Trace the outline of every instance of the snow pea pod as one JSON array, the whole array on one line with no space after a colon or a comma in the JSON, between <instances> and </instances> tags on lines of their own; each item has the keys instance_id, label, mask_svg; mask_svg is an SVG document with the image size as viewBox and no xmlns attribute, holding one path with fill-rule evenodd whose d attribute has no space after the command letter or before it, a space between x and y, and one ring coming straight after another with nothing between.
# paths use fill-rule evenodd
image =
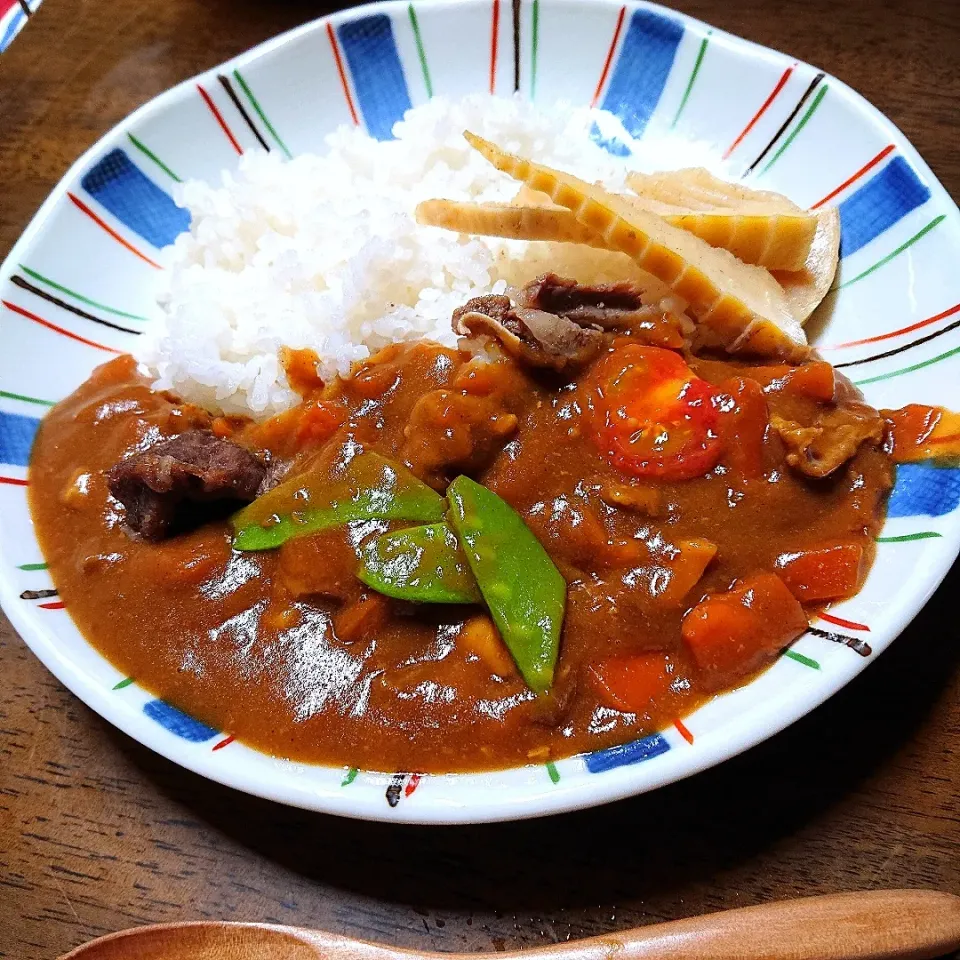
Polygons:
<instances>
[{"instance_id":1,"label":"snow pea pod","mask_svg":"<svg viewBox=\"0 0 960 960\"><path fill-rule=\"evenodd\" d=\"M459 539L488 608L525 681L538 695L547 692L552 684L566 602L566 583L542 545L517 512L493 492L463 475L448 486L447 495L451 507L448 519Z\"/></svg>"},{"instance_id":2,"label":"snow pea pod","mask_svg":"<svg viewBox=\"0 0 960 960\"><path fill-rule=\"evenodd\" d=\"M290 539L307 535L354 521L371 520L396 520L422 524L443 521L447 501L404 467L373 453L363 453L354 457L336 477L307 473L285 481L234 515L230 520L235 532L233 544L235 550L250 551L277 548Z\"/></svg>"},{"instance_id":3,"label":"snow pea pod","mask_svg":"<svg viewBox=\"0 0 960 960\"><path fill-rule=\"evenodd\" d=\"M359 575L360 580L378 592L398 599L423 603L469 604L483 602L476 582L454 533L445 522L411 528L380 535L364 547Z\"/></svg>"}]
</instances>

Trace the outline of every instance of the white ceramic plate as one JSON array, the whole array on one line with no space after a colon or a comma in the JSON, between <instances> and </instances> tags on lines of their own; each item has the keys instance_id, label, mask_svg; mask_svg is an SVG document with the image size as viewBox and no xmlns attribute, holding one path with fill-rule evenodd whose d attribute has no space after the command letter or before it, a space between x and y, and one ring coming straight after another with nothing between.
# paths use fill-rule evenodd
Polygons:
<instances>
[{"instance_id":1,"label":"white ceramic plate","mask_svg":"<svg viewBox=\"0 0 960 960\"><path fill-rule=\"evenodd\" d=\"M372 135L385 138L404 109L437 93L455 96L478 91L596 104L616 112L636 137L666 128L711 145L748 184L780 191L806 207L827 200L840 206L843 228L841 274L817 340L827 357L855 380L877 408L915 401L960 407L960 213L921 158L896 128L855 92L817 69L654 5L590 0L422 0L363 7L297 29L163 95L125 120L76 163L40 210L0 271L0 602L32 650L62 682L102 716L147 746L203 776L283 803L354 817L428 823L520 818L588 806L649 790L718 763L776 733L840 689L890 643L924 604L956 557L960 540L960 471L933 462L900 467L874 568L861 594L815 624L779 662L748 686L715 699L675 727L632 744L557 762L477 775L430 776L303 765L265 756L175 710L120 674L82 638L55 596L33 533L25 491L29 448L39 417L115 351L127 350L154 298L157 252L188 224L168 196L174 179L217 177L246 151L267 149L289 154L323 149L322 136L339 123L363 123Z\"/></svg>"}]
</instances>

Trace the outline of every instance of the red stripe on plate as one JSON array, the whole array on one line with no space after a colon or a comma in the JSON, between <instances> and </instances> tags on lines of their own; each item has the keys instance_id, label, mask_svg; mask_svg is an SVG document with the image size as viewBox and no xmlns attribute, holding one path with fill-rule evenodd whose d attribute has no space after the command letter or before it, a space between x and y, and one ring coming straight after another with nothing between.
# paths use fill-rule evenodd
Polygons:
<instances>
[{"instance_id":1,"label":"red stripe on plate","mask_svg":"<svg viewBox=\"0 0 960 960\"><path fill-rule=\"evenodd\" d=\"M28 481L23 479L0 476L0 484L4 484L18 486L28 486Z\"/></svg>"},{"instance_id":2,"label":"red stripe on plate","mask_svg":"<svg viewBox=\"0 0 960 960\"><path fill-rule=\"evenodd\" d=\"M500 6L500 0L493 0L492 11L491 56L490 62L489 85L489 92L494 95L496 83L496 72L498 53Z\"/></svg>"},{"instance_id":3,"label":"red stripe on plate","mask_svg":"<svg viewBox=\"0 0 960 960\"><path fill-rule=\"evenodd\" d=\"M411 796L417 788L420 782L421 778L420 774L415 773L410 775L409 779L405 787L404 792L405 797Z\"/></svg>"},{"instance_id":4,"label":"red stripe on plate","mask_svg":"<svg viewBox=\"0 0 960 960\"><path fill-rule=\"evenodd\" d=\"M353 123L358 126L360 122L353 101L350 91L342 59L332 26L328 21L326 25L328 37L333 53L342 87Z\"/></svg>"},{"instance_id":5,"label":"red stripe on plate","mask_svg":"<svg viewBox=\"0 0 960 960\"><path fill-rule=\"evenodd\" d=\"M219 742L212 747L212 751L216 751L224 748L230 744L236 739L234 735L229 735L224 739Z\"/></svg>"},{"instance_id":6,"label":"red stripe on plate","mask_svg":"<svg viewBox=\"0 0 960 960\"><path fill-rule=\"evenodd\" d=\"M895 149L895 145L889 144L849 178L808 209L813 210L817 209L832 199L865 174L867 172L879 163Z\"/></svg>"},{"instance_id":7,"label":"red stripe on plate","mask_svg":"<svg viewBox=\"0 0 960 960\"><path fill-rule=\"evenodd\" d=\"M241 146L230 129L223 116L206 90L199 84L197 84L198 91L232 146L238 155L243 155L243 150Z\"/></svg>"},{"instance_id":8,"label":"red stripe on plate","mask_svg":"<svg viewBox=\"0 0 960 960\"><path fill-rule=\"evenodd\" d=\"M726 160L746 137L773 102L786 84L796 65L794 64L787 68L768 97L723 155L722 159Z\"/></svg>"},{"instance_id":9,"label":"red stripe on plate","mask_svg":"<svg viewBox=\"0 0 960 960\"><path fill-rule=\"evenodd\" d=\"M595 108L598 103L610 70L622 29L625 17L626 8L624 5L619 14L615 31L602 72L601 76L594 94L591 106Z\"/></svg>"},{"instance_id":10,"label":"red stripe on plate","mask_svg":"<svg viewBox=\"0 0 960 960\"><path fill-rule=\"evenodd\" d=\"M65 603L61 601L55 601L53 602L38 604L39 608L47 610L60 610L65 609Z\"/></svg>"},{"instance_id":11,"label":"red stripe on plate","mask_svg":"<svg viewBox=\"0 0 960 960\"><path fill-rule=\"evenodd\" d=\"M62 335L89 346L119 355L122 351L118 350L80 336L54 324L4 299L1 303L10 310Z\"/></svg>"},{"instance_id":12,"label":"red stripe on plate","mask_svg":"<svg viewBox=\"0 0 960 960\"><path fill-rule=\"evenodd\" d=\"M694 745L694 736L682 721L678 718L673 721L675 727L681 735L689 744Z\"/></svg>"},{"instance_id":13,"label":"red stripe on plate","mask_svg":"<svg viewBox=\"0 0 960 960\"><path fill-rule=\"evenodd\" d=\"M875 336L833 345L819 346L820 350L838 349L874 343L909 333L951 316L960 311L960 302L958 304L932 317L906 327Z\"/></svg>"},{"instance_id":14,"label":"red stripe on plate","mask_svg":"<svg viewBox=\"0 0 960 960\"><path fill-rule=\"evenodd\" d=\"M852 621L829 614L825 613L820 613L819 618L825 621L838 626L854 630L870 632L871 628L867 625Z\"/></svg>"},{"instance_id":15,"label":"red stripe on plate","mask_svg":"<svg viewBox=\"0 0 960 960\"><path fill-rule=\"evenodd\" d=\"M145 262L157 269L163 269L160 265L145 255L112 228L87 205L72 193L68 192L67 196L75 205L120 244Z\"/></svg>"}]
</instances>

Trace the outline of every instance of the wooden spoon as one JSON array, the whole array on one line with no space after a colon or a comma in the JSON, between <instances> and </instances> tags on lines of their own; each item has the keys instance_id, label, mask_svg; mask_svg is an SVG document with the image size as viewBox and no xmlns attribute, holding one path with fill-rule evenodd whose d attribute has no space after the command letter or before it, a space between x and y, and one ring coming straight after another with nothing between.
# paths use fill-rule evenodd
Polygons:
<instances>
[{"instance_id":1,"label":"wooden spoon","mask_svg":"<svg viewBox=\"0 0 960 960\"><path fill-rule=\"evenodd\" d=\"M960 947L960 897L926 890L891 890L821 896L779 902L634 929L572 943L496 954L443 954L404 950L300 928L250 923L204 922L145 926L99 938L65 955L61 960L235 960L408 960L412 957L463 960L494 956L499 960L705 960L932 960Z\"/></svg>"}]
</instances>

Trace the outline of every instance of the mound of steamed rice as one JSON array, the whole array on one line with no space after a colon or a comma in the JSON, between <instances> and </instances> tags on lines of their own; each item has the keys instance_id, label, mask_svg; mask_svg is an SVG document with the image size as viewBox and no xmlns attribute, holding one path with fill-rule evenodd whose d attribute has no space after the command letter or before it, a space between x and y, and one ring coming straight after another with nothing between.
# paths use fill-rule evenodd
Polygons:
<instances>
[{"instance_id":1,"label":"mound of steamed rice","mask_svg":"<svg viewBox=\"0 0 960 960\"><path fill-rule=\"evenodd\" d=\"M508 202L518 187L468 147L461 134L467 128L513 151L621 190L628 169L652 170L705 164L704 151L688 143L658 139L633 142L613 115L560 104L547 110L516 99L472 95L455 103L440 97L414 109L395 128L396 140L377 142L357 128L341 127L327 138L328 152L285 161L275 153L246 153L236 173L224 173L220 187L195 181L176 186L175 200L191 212L191 227L169 250L157 318L138 344L137 357L156 378L156 385L215 411L267 417L297 403L277 357L280 346L313 348L320 358L320 376L330 380L388 343L428 337L452 346L451 313L469 298L524 282L548 269L584 280L643 278L626 256L567 245L464 237L415 223L414 208L424 198ZM630 147L628 158L613 155L591 139L591 131Z\"/></svg>"}]
</instances>

